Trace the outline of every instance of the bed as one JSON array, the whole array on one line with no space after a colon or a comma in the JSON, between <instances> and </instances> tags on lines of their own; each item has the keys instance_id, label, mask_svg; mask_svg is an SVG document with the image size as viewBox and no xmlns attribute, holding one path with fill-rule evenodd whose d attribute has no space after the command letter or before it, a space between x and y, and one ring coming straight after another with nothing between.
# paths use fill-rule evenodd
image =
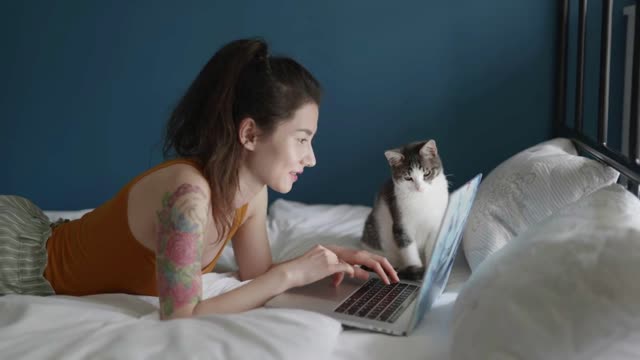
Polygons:
<instances>
[{"instance_id":1,"label":"bed","mask_svg":"<svg viewBox=\"0 0 640 360\"><path fill-rule=\"evenodd\" d=\"M640 173L638 158L638 94L640 74L640 20L630 26L631 52L628 110L622 128L623 140L620 150L608 145L609 128L608 117L612 1L603 1L600 100L596 137L584 128L584 51L586 22L586 0L579 1L578 8L575 107L572 118L568 118L570 1L559 1L557 99L553 138L516 153L484 178L446 289L410 337L399 337L343 328L336 321L314 313L289 309L258 309L241 314L208 316L167 322L158 321L158 298L120 294L106 294L82 297L57 296L45 297L7 295L0 298L0 357L10 359L162 358L267 359L463 359L640 358L640 290L632 277L640 271L635 240L640 240L640 202L637 198ZM302 254L314 244L336 244L357 246L369 206L309 204L276 199L270 206L267 227L275 262ZM231 247L226 248L214 272L204 276L204 294L207 298L243 284L233 276L236 268ZM75 211L46 211L51 220L78 218L91 209ZM640 19L638 8L630 7L624 14Z\"/></svg>"},{"instance_id":2,"label":"bed","mask_svg":"<svg viewBox=\"0 0 640 360\"><path fill-rule=\"evenodd\" d=\"M0 354L9 358L66 358L235 358L286 359L292 358L344 359L387 358L399 355L407 359L419 359L426 351L437 359L445 359L448 317L457 293L457 288L468 278L469 272L463 257L459 256L447 290L427 317L411 337L401 338L355 330L343 331L339 323L323 316L301 311L282 309L259 309L242 314L222 316L208 316L198 320L167 322L158 322L157 298L119 294L108 294L83 297L56 296L48 298L33 296L6 296L0 300ZM311 205L277 199L271 206L267 227L275 262L299 255L315 243L335 243L356 245L369 208L364 206L336 205ZM214 273L204 275L204 296L211 296L242 284L233 275L235 264L232 247L228 247L220 259ZM46 212L52 218L78 218L90 209L71 212ZM174 344L172 354L164 344Z\"/></svg>"}]
</instances>

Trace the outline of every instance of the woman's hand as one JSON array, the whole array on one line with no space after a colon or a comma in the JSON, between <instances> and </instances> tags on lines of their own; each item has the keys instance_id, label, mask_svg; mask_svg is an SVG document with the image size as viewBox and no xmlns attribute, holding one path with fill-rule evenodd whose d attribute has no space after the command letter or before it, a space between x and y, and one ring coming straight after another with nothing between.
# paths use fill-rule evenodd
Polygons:
<instances>
[{"instance_id":1,"label":"woman's hand","mask_svg":"<svg viewBox=\"0 0 640 360\"><path fill-rule=\"evenodd\" d=\"M394 283L399 281L399 277L393 267L386 258L363 250L359 250L333 245L328 245L325 247L337 255L339 259L349 264L356 265L364 265L375 271L382 281L386 284ZM358 267L354 267L354 276L360 279L366 280L369 276L368 272ZM334 273L333 285L338 286L344 278L344 273Z\"/></svg>"},{"instance_id":2,"label":"woman's hand","mask_svg":"<svg viewBox=\"0 0 640 360\"><path fill-rule=\"evenodd\" d=\"M284 271L288 283L288 287L294 287L303 286L317 281L334 274L339 274L343 277L346 272L353 278L355 268L339 258L334 252L320 245L316 245L302 256L275 266L272 270L277 271Z\"/></svg>"}]
</instances>

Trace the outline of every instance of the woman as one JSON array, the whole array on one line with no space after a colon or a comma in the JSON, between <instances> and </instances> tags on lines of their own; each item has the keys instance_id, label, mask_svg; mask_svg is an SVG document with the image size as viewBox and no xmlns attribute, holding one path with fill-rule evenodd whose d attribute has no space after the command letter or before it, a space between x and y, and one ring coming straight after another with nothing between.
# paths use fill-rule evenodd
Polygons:
<instances>
[{"instance_id":1,"label":"woman","mask_svg":"<svg viewBox=\"0 0 640 360\"><path fill-rule=\"evenodd\" d=\"M78 220L51 224L39 208L26 199L14 196L0 197L0 289L0 293L83 295L114 292L159 296L161 319L169 319L203 314L240 312L261 306L274 296L290 288L305 285L331 275L336 287L345 275L367 278L369 274L355 265L360 264L375 270L386 283L399 281L387 259L367 252L338 247L316 246L300 257L280 264L273 264L266 232L267 186L281 193L288 193L304 168L314 166L316 161L311 143L317 128L320 85L307 70L289 57L269 57L267 45L259 39L236 40L221 48L203 68L173 112L167 124L164 151L165 157L175 157L139 175L121 189L115 197ZM202 274L212 270L225 245L233 237L232 243L241 280L254 279L239 288L206 300L202 299Z\"/></svg>"}]
</instances>

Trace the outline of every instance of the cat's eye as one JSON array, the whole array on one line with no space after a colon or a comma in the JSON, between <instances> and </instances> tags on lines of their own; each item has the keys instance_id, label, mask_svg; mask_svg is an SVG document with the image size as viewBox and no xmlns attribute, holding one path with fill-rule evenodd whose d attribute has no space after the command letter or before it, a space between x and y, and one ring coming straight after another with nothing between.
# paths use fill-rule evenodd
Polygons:
<instances>
[{"instance_id":1,"label":"cat's eye","mask_svg":"<svg viewBox=\"0 0 640 360\"><path fill-rule=\"evenodd\" d=\"M408 181L412 181L414 179L410 176L406 176L405 175L404 180Z\"/></svg>"},{"instance_id":2,"label":"cat's eye","mask_svg":"<svg viewBox=\"0 0 640 360\"><path fill-rule=\"evenodd\" d=\"M428 171L425 171L424 176L425 181L431 174L433 172L430 170L426 170Z\"/></svg>"}]
</instances>

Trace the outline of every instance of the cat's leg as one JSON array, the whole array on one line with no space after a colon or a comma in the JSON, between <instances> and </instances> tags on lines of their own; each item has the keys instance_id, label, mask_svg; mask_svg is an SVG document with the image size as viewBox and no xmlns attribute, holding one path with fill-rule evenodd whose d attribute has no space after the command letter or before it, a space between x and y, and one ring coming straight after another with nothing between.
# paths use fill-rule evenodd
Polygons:
<instances>
[{"instance_id":1,"label":"cat's leg","mask_svg":"<svg viewBox=\"0 0 640 360\"><path fill-rule=\"evenodd\" d=\"M410 242L398 247L398 252L400 260L400 268L403 268L411 266L415 266L420 267L423 263L419 253L418 247L415 241Z\"/></svg>"},{"instance_id":2,"label":"cat's leg","mask_svg":"<svg viewBox=\"0 0 640 360\"><path fill-rule=\"evenodd\" d=\"M432 228L424 231L428 232L427 233L424 240L420 244L418 247L419 255L424 266L418 268L414 268L407 271L407 278L413 278L413 280L422 280L425 270L429 265L432 259L432 255L435 247L435 243L437 239L438 232L438 228Z\"/></svg>"},{"instance_id":3,"label":"cat's leg","mask_svg":"<svg viewBox=\"0 0 640 360\"><path fill-rule=\"evenodd\" d=\"M399 269L398 276L403 279L414 280L418 280L422 278L424 273L424 268L417 242L412 240L404 230L401 225L394 224L393 233L395 242L398 247L398 254L402 264Z\"/></svg>"}]
</instances>

